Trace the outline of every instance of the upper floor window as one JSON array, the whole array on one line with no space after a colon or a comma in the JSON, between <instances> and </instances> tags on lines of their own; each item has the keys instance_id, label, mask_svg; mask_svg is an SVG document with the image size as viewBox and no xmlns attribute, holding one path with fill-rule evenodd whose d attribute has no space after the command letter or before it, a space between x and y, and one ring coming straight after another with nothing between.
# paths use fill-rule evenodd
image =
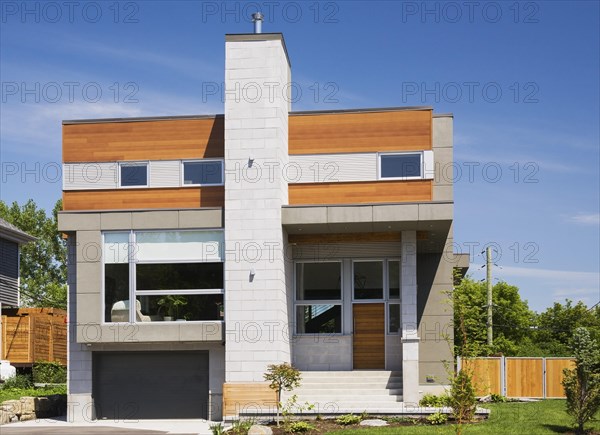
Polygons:
<instances>
[{"instance_id":1,"label":"upper floor window","mask_svg":"<svg viewBox=\"0 0 600 435\"><path fill-rule=\"evenodd\" d=\"M379 158L380 179L400 179L423 178L423 153L417 153L380 154Z\"/></svg>"},{"instance_id":2,"label":"upper floor window","mask_svg":"<svg viewBox=\"0 0 600 435\"><path fill-rule=\"evenodd\" d=\"M119 181L121 187L143 187L148 186L148 163L143 162L141 163L120 163L120 177Z\"/></svg>"},{"instance_id":3,"label":"upper floor window","mask_svg":"<svg viewBox=\"0 0 600 435\"><path fill-rule=\"evenodd\" d=\"M208 161L183 161L183 185L223 185L223 162L218 160L210 160Z\"/></svg>"}]
</instances>

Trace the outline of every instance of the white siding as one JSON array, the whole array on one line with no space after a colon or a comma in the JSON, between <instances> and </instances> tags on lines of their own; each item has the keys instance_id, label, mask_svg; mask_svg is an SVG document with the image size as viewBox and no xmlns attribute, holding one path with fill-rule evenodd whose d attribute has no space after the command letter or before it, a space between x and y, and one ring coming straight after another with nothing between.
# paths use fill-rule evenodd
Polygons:
<instances>
[{"instance_id":1,"label":"white siding","mask_svg":"<svg viewBox=\"0 0 600 435\"><path fill-rule=\"evenodd\" d=\"M351 154L332 154L310 155L294 155L290 156L290 162L286 175L289 183L310 183L333 182L372 181L377 180L377 153L353 153Z\"/></svg>"},{"instance_id":2,"label":"white siding","mask_svg":"<svg viewBox=\"0 0 600 435\"><path fill-rule=\"evenodd\" d=\"M181 185L181 160L176 160L168 161L150 161L150 168L149 187L177 187Z\"/></svg>"},{"instance_id":3,"label":"white siding","mask_svg":"<svg viewBox=\"0 0 600 435\"><path fill-rule=\"evenodd\" d=\"M103 189L114 189L118 187L118 166L116 162L100 162L96 163L71 163L63 164L63 190L80 190Z\"/></svg>"}]
</instances>

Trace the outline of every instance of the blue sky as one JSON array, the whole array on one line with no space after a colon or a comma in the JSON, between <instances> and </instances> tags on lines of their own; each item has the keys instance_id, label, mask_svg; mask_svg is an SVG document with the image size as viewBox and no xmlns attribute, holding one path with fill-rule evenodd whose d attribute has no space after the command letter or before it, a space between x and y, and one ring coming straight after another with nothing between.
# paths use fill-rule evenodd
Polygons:
<instances>
[{"instance_id":1,"label":"blue sky","mask_svg":"<svg viewBox=\"0 0 600 435\"><path fill-rule=\"evenodd\" d=\"M538 311L566 298L585 301L589 305L600 301L600 175L600 88L600 10L598 1L469 2L310 2L203 2L189 1L77 2L71 6L62 2L0 2L0 76L2 87L0 122L1 199L7 202L33 200L48 210L60 196L61 126L62 119L223 113L222 96L208 92L222 85L224 62L224 34L252 32L248 16L259 5L265 14L264 32L283 32L292 64L292 79L302 94L296 94L293 110L429 105L439 113L453 112L455 119L455 239L462 253L472 251L471 270L477 279L483 278L481 249L492 242L497 252L495 276L520 287L522 296Z\"/></svg>"}]
</instances>

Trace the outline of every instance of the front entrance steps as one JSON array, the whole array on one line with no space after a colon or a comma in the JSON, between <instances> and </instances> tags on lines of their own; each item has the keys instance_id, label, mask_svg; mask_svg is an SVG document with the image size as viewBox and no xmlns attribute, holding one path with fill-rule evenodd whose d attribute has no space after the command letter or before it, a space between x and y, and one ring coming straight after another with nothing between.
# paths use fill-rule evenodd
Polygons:
<instances>
[{"instance_id":1,"label":"front entrance steps","mask_svg":"<svg viewBox=\"0 0 600 435\"><path fill-rule=\"evenodd\" d=\"M315 407L311 410L306 410L302 413L312 414L331 415L353 413L358 414L365 412L372 414L394 414L400 412L404 405L402 401L402 373L398 371L370 370L362 370L358 371L302 371L301 386L290 392L282 393L282 403L294 395L297 395L297 405L304 406L307 402Z\"/></svg>"}]
</instances>

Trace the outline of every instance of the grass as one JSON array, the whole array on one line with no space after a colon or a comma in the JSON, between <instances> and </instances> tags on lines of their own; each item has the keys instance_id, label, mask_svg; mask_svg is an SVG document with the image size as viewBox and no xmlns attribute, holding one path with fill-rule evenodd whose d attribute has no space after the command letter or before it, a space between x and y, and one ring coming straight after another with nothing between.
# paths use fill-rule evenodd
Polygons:
<instances>
[{"instance_id":1,"label":"grass","mask_svg":"<svg viewBox=\"0 0 600 435\"><path fill-rule=\"evenodd\" d=\"M488 421L469 425L465 428L464 433L468 435L473 434L532 435L570 433L574 433L574 426L572 421L565 411L566 407L565 400L543 400L545 401L523 403L515 402L492 404L486 404L482 407L491 409L492 413ZM451 425L439 426L416 425L399 427L359 429L357 428L336 430L327 434L344 435L358 433L365 435L383 435L400 434L405 435L438 434L454 434L454 429ZM596 419L590 422L586 426L590 434L600 434L600 415L596 414Z\"/></svg>"},{"instance_id":2,"label":"grass","mask_svg":"<svg viewBox=\"0 0 600 435\"><path fill-rule=\"evenodd\" d=\"M18 388L0 389L0 403L7 400L15 400L25 396L43 396L55 394L66 394L66 385L64 386L53 387L43 388Z\"/></svg>"}]
</instances>

